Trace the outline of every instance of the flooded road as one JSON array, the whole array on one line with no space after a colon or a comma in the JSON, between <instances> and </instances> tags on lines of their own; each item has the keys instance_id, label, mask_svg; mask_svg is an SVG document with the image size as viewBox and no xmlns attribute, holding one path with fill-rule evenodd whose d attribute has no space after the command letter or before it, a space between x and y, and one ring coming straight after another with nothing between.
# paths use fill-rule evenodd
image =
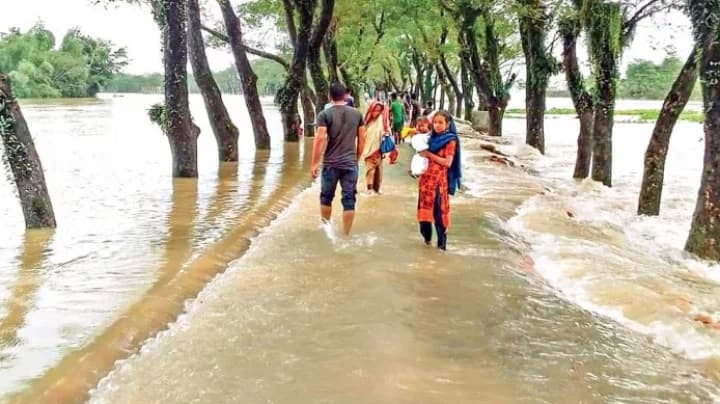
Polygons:
<instances>
[{"instance_id":1,"label":"flooded road","mask_svg":"<svg viewBox=\"0 0 720 404\"><path fill-rule=\"evenodd\" d=\"M199 180L171 180L167 140L145 120L145 110L156 98L131 96L75 105L40 105L24 107L45 166L60 227L54 232L24 232L19 208L14 198L0 197L0 388L7 402L72 402L87 399L96 403L213 402L274 403L619 402L714 402L720 397L720 334L692 320L695 314L720 315L719 269L681 253L700 177L702 127L680 122L670 150L662 217L652 219L633 216L650 125L617 125L614 189L570 180L577 122L569 119L547 120L548 155L543 157L522 145L524 120L507 120L502 149L518 163L514 169L490 162L477 141L464 140L464 166L467 191L452 199L452 226L447 254L422 245L415 223L416 183L406 173L408 150L404 149L398 166L387 167L383 196L360 196L354 236L344 240L337 229L322 228L318 218L318 186L307 179L308 144L284 145L276 135L272 152L255 154L247 122L238 122L242 135L241 162L218 167L214 141L199 99L193 99L194 118L202 129ZM230 112L245 117L241 98L228 98ZM9 183L0 181L0 196L13 192ZM337 205L334 222L341 222Z\"/></svg>"},{"instance_id":2,"label":"flooded road","mask_svg":"<svg viewBox=\"0 0 720 404\"><path fill-rule=\"evenodd\" d=\"M94 381L74 377L75 389L89 389L113 365L118 350L132 350L151 334L163 328L182 311L184 300L195 295L209 279L240 255L257 228L285 207L301 182L303 146L275 142L273 151L255 153L248 122L238 121L241 132L240 163L218 165L214 143L200 99L193 99L194 117L204 131L199 140L200 179L194 180L171 179L169 148L160 130L146 121L146 108L162 96L129 96L115 98L26 105L24 109L46 168L46 175L60 225L54 232L25 233L20 210L10 181L0 181L0 221L3 231L0 246L0 391L7 395L53 369L50 374L63 375L63 363L72 363L72 356L86 355L88 347L102 345L108 352L100 352L87 368L99 373ZM244 116L243 98L229 97L228 108L239 116ZM226 255L212 251L219 245L229 250Z\"/></svg>"}]
</instances>

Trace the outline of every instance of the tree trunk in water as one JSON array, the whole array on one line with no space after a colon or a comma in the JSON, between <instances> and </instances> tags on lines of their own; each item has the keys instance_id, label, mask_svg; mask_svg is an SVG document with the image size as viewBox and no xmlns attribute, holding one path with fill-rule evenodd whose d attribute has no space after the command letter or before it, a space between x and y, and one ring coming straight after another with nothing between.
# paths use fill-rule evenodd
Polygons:
<instances>
[{"instance_id":1,"label":"tree trunk in water","mask_svg":"<svg viewBox=\"0 0 720 404\"><path fill-rule=\"evenodd\" d=\"M251 67L245 50L243 46L243 37L240 22L232 8L229 0L217 0L220 6L234 59L241 81L243 95L253 128L256 149L270 149L270 138L257 89L257 78Z\"/></svg>"},{"instance_id":2,"label":"tree trunk in water","mask_svg":"<svg viewBox=\"0 0 720 404\"><path fill-rule=\"evenodd\" d=\"M165 98L165 106L167 114L167 123L166 132L171 150L173 162L173 177L197 177L197 136L193 131L188 98L187 75L187 31L186 27L187 15L187 0L165 0L164 5L165 24L163 36L164 40Z\"/></svg>"},{"instance_id":3,"label":"tree trunk in water","mask_svg":"<svg viewBox=\"0 0 720 404\"><path fill-rule=\"evenodd\" d=\"M579 110L578 114L580 126L577 144L577 151L576 160L573 178L584 179L589 176L591 167L593 146L593 126L594 116L592 107Z\"/></svg>"},{"instance_id":4,"label":"tree trunk in water","mask_svg":"<svg viewBox=\"0 0 720 404\"><path fill-rule=\"evenodd\" d=\"M614 100L608 95L608 91L601 90L601 95L595 108L593 120L593 152L592 179L596 181L601 182L608 187L612 187L612 136L614 113Z\"/></svg>"},{"instance_id":5,"label":"tree trunk in water","mask_svg":"<svg viewBox=\"0 0 720 404\"><path fill-rule=\"evenodd\" d=\"M656 123L645 154L644 173L638 204L638 214L655 216L659 215L663 187L665 163L671 135L676 122L688 101L697 78L697 49L694 48L665 99L662 109Z\"/></svg>"},{"instance_id":6,"label":"tree trunk in water","mask_svg":"<svg viewBox=\"0 0 720 404\"><path fill-rule=\"evenodd\" d=\"M539 85L534 83L526 87L526 144L536 148L541 154L545 154L544 125L545 103L546 86ZM528 72L530 71L530 67L528 67ZM532 75L530 72L528 76Z\"/></svg>"},{"instance_id":7,"label":"tree trunk in water","mask_svg":"<svg viewBox=\"0 0 720 404\"><path fill-rule=\"evenodd\" d=\"M222 96L210 69L205 51L205 45L202 37L200 13L198 0L188 0L188 50L194 78L202 95L208 118L217 142L219 162L238 162L238 129L233 123L222 100Z\"/></svg>"},{"instance_id":8,"label":"tree trunk in water","mask_svg":"<svg viewBox=\"0 0 720 404\"><path fill-rule=\"evenodd\" d=\"M545 48L545 26L547 20L540 0L524 0L520 2L524 6L524 11L519 19L520 34L522 47L526 62L526 144L536 148L543 154L545 153L544 126L544 118L546 102L545 98L548 81L553 69L551 56L547 55Z\"/></svg>"},{"instance_id":9,"label":"tree trunk in water","mask_svg":"<svg viewBox=\"0 0 720 404\"><path fill-rule=\"evenodd\" d=\"M576 17L562 17L559 24L559 30L563 40L563 67L568 87L580 124L580 128L577 143L577 153L573 177L579 179L587 178L590 173L593 145L592 131L593 117L593 99L586 89L583 76L579 68L576 49L577 39L580 33L579 23Z\"/></svg>"},{"instance_id":10,"label":"tree trunk in water","mask_svg":"<svg viewBox=\"0 0 720 404\"><path fill-rule=\"evenodd\" d=\"M0 71L0 135L2 139L4 151L4 157L12 173L18 192L25 221L26 228L56 228L56 219L46 184L41 162L28 127L18 103L14 98L9 78Z\"/></svg>"},{"instance_id":11,"label":"tree trunk in water","mask_svg":"<svg viewBox=\"0 0 720 404\"><path fill-rule=\"evenodd\" d=\"M315 123L315 111L312 99L307 88L304 88L300 94L300 98L303 110L304 120L304 133L306 137L314 137ZM307 87L306 83L304 87Z\"/></svg>"},{"instance_id":12,"label":"tree trunk in water","mask_svg":"<svg viewBox=\"0 0 720 404\"><path fill-rule=\"evenodd\" d=\"M321 54L321 50L325 35L332 21L334 9L335 0L322 0L322 6L319 18L313 30L310 42L309 49L308 65L315 90L317 99L316 102L316 111L319 113L329 101L329 86L322 67Z\"/></svg>"},{"instance_id":13,"label":"tree trunk in water","mask_svg":"<svg viewBox=\"0 0 720 404\"><path fill-rule=\"evenodd\" d=\"M720 66L720 43L717 38L720 27L718 21L717 9L708 9L707 1L697 0L689 0L690 14L693 18L696 40L701 49L700 66L699 66L705 113L704 133L705 139L704 163L701 183L688 239L684 249L702 258L716 261L720 260L720 81L718 81L718 66Z\"/></svg>"},{"instance_id":14,"label":"tree trunk in water","mask_svg":"<svg viewBox=\"0 0 720 404\"><path fill-rule=\"evenodd\" d=\"M305 76L306 66L310 44L310 39L312 28L313 11L317 2L313 0L301 2L295 2L295 7L299 15L299 24L295 33L294 44L293 57L282 88L278 91L277 98L283 126L284 140L295 142L299 140L299 132L301 121L298 111L298 99L301 91L306 81Z\"/></svg>"},{"instance_id":15,"label":"tree trunk in water","mask_svg":"<svg viewBox=\"0 0 720 404\"><path fill-rule=\"evenodd\" d=\"M612 136L614 109L618 71L617 62L620 54L621 44L620 31L613 28L621 24L621 7L619 3L611 3L598 0L591 1L587 33L588 37L588 48L596 76L596 85L598 93L597 102L594 108L593 137L594 146L593 155L592 179L601 182L608 187L612 187Z\"/></svg>"},{"instance_id":16,"label":"tree trunk in water","mask_svg":"<svg viewBox=\"0 0 720 404\"><path fill-rule=\"evenodd\" d=\"M502 136L502 122L507 104L508 100L496 100L493 98L491 98L488 103L489 123L489 136Z\"/></svg>"}]
</instances>

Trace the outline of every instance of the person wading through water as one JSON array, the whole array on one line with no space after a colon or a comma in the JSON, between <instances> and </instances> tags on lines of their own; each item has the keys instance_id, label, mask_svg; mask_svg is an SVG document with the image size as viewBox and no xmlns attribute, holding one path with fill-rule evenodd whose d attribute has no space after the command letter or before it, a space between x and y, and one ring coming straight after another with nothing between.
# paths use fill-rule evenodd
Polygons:
<instances>
[{"instance_id":1,"label":"person wading through water","mask_svg":"<svg viewBox=\"0 0 720 404\"><path fill-rule=\"evenodd\" d=\"M389 117L386 109L381 102L373 101L369 106L365 115L364 123L366 132L364 147L360 158L365 162L366 174L365 173L366 185L366 191L368 194L375 193L380 193L380 187L382 182L383 170L382 164L383 158L380 149L381 140L384 134L389 132L388 123Z\"/></svg>"},{"instance_id":2,"label":"person wading through water","mask_svg":"<svg viewBox=\"0 0 720 404\"><path fill-rule=\"evenodd\" d=\"M330 97L333 105L319 114L317 120L317 128L313 146L311 166L311 175L314 180L320 173L320 158L323 154L320 200L322 221L329 223L332 211L332 203L339 181L342 191L343 221L343 233L347 236L350 232L353 224L356 199L356 188L358 177L358 161L365 144L365 129L361 113L345 104L346 88L341 83L335 82L330 86Z\"/></svg>"},{"instance_id":3,"label":"person wading through water","mask_svg":"<svg viewBox=\"0 0 720 404\"><path fill-rule=\"evenodd\" d=\"M445 251L447 242L447 232L450 226L450 212L449 195L453 195L460 184L461 171L460 162L460 146L455 125L450 114L444 111L439 111L433 115L432 122L433 127L428 142L428 149L419 153L420 156L425 157L429 160L427 170L420 176L417 215L421 234L426 244L430 245L432 238L432 225L434 221L437 235L437 247Z\"/></svg>"}]
</instances>

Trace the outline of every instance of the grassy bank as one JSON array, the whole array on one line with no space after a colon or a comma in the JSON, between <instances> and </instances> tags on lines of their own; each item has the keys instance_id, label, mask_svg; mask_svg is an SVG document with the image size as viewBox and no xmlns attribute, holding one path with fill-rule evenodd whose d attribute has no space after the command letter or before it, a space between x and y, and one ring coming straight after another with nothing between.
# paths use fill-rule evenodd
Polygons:
<instances>
[{"instance_id":1,"label":"grassy bank","mask_svg":"<svg viewBox=\"0 0 720 404\"><path fill-rule=\"evenodd\" d=\"M642 122L652 122L656 121L659 115L659 110L649 109L632 109L628 110L615 110L615 117L633 117L633 119ZM704 116L702 112L694 111L683 111L680 116L680 120L692 122L702 123L704 119ZM551 108L546 111L546 115L571 115L575 117L576 113L574 109L562 108ZM525 115L525 109L508 109L505 113L513 115Z\"/></svg>"}]
</instances>

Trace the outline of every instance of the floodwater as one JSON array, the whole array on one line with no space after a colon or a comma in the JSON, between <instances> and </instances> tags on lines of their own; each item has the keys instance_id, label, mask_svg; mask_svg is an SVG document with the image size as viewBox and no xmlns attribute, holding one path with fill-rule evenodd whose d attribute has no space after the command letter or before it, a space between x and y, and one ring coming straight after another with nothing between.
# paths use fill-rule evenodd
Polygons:
<instances>
[{"instance_id":1,"label":"floodwater","mask_svg":"<svg viewBox=\"0 0 720 404\"><path fill-rule=\"evenodd\" d=\"M349 240L339 236L337 203L333 226L320 226L317 209L318 186L305 179L309 144L283 145L277 138L270 154L254 154L250 128L241 128L244 137L240 164L218 170L212 133L205 129L200 141L200 179L171 181L168 146L159 131L144 120L144 109L154 98L130 95L89 105L25 107L45 166L60 225L55 232L24 232L19 208L11 197L0 198L2 233L0 256L0 390L10 402L81 401L88 397L94 403L213 402L273 403L620 402L711 402L720 399L720 333L692 320L696 314L719 315L720 269L681 253L699 183L702 151L701 125L679 123L671 145L662 217L649 219L634 216L644 150L652 125L617 124L615 140L615 188L570 180L577 123L570 118L547 121L547 157L522 146L524 120L507 120L502 149L519 164L512 169L489 161L476 140L465 140L463 160L467 191L452 199L452 226L447 253L422 245L414 221L417 185L406 173L409 152L403 148L399 165L387 167L383 196L359 196L356 226ZM196 122L208 128L199 99L193 99ZM240 98L229 98L230 110L245 117ZM9 195L12 187L0 181L0 195Z\"/></svg>"}]
</instances>

